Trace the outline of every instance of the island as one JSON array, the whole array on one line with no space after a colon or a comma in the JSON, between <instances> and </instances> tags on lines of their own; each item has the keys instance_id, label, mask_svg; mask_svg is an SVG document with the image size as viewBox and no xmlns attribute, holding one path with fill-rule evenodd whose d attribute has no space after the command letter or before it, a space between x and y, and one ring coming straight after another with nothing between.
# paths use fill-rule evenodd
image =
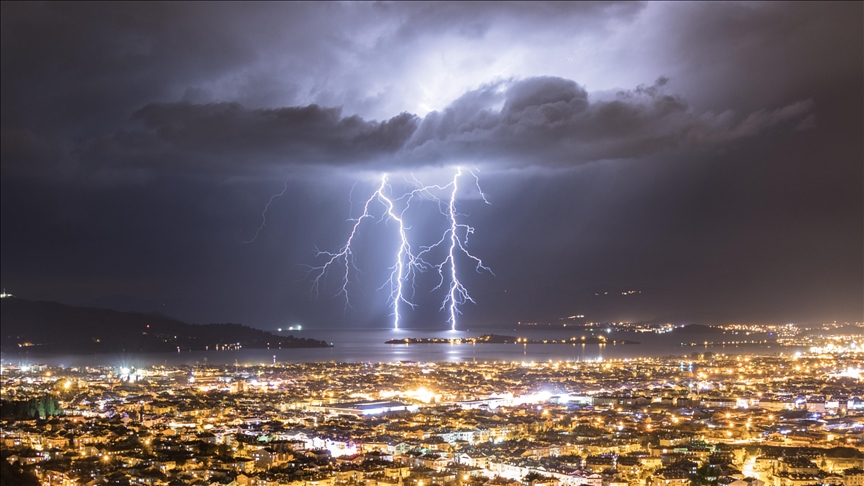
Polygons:
<instances>
[{"instance_id":1,"label":"island","mask_svg":"<svg viewBox=\"0 0 864 486\"><path fill-rule=\"evenodd\" d=\"M164 352L220 350L232 350L246 348L272 349L291 348L327 348L333 345L321 340L288 336L280 336L258 329L235 323L205 324L190 324L164 315L114 311L109 309L76 307L53 302L33 301L17 298L3 298L0 307L2 318L2 338L0 348L5 353L24 355L88 354L112 352Z\"/></svg>"},{"instance_id":2,"label":"island","mask_svg":"<svg viewBox=\"0 0 864 486\"><path fill-rule=\"evenodd\" d=\"M558 344L576 345L586 344L609 345L642 344L636 341L616 339L612 340L603 336L595 337L584 337L586 336L557 339L531 339L505 335L486 334L477 337L455 338L439 338L435 337L427 338L410 338L392 339L384 342L387 344L485 344Z\"/></svg>"}]
</instances>

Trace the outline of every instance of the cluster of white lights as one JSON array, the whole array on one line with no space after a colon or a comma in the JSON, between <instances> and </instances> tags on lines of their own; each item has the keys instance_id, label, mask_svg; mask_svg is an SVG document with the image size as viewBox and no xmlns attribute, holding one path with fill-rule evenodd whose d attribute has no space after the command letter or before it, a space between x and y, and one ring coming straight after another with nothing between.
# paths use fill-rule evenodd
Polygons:
<instances>
[{"instance_id":1,"label":"cluster of white lights","mask_svg":"<svg viewBox=\"0 0 864 486\"><path fill-rule=\"evenodd\" d=\"M856 341L851 341L847 343L829 343L824 346L815 346L810 348L810 353L821 354L825 353L832 354L859 353L864 352L864 343Z\"/></svg>"}]
</instances>

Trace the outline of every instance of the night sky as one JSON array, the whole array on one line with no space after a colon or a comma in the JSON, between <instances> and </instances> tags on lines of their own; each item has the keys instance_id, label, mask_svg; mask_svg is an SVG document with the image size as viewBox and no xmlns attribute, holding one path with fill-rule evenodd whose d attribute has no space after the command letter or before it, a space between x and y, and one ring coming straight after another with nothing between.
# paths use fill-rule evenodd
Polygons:
<instances>
[{"instance_id":1,"label":"night sky","mask_svg":"<svg viewBox=\"0 0 864 486\"><path fill-rule=\"evenodd\" d=\"M469 261L460 260L463 281L477 303L464 306L459 328L511 325L517 321L550 321L577 313L597 321L744 322L808 322L864 320L864 8L862 3L365 3L2 3L2 8L2 175L0 191L2 214L2 287L19 297L163 313L191 322L239 322L264 328L388 327L390 320L385 283L396 245L392 221L364 221L354 254L358 270L350 282L352 308L345 309L335 277L315 297L305 265L321 264L315 250L338 251L384 172L403 188L411 174L426 183L447 183L456 165L476 172L489 204L467 183L456 201L463 222L474 226L469 249L496 273L474 273ZM423 274L414 300L418 307L404 316L406 328L447 328L440 292L429 292L430 275ZM409 225L416 245L433 243L442 232L431 201L420 201ZM284 190L267 208L266 224L251 244L269 199Z\"/></svg>"}]
</instances>

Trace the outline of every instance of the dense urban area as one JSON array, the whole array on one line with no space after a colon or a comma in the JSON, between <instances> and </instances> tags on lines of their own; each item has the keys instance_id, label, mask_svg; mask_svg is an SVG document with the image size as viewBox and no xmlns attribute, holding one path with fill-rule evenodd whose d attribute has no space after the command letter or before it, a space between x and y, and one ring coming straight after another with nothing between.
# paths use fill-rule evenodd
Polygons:
<instances>
[{"instance_id":1,"label":"dense urban area","mask_svg":"<svg viewBox=\"0 0 864 486\"><path fill-rule=\"evenodd\" d=\"M731 355L703 350L671 357L569 362L504 362L249 364L133 368L124 366L60 368L4 361L2 368L2 484L88 485L92 484L292 486L430 486L434 485L547 486L755 486L864 485L864 337L856 334L837 337L806 352L771 355Z\"/></svg>"}]
</instances>

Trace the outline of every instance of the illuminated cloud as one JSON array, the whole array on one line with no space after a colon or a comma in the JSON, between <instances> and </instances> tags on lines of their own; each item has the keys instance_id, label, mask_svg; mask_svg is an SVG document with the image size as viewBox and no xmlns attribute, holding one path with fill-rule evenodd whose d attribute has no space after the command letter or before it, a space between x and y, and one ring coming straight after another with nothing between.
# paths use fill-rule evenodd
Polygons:
<instances>
[{"instance_id":1,"label":"illuminated cloud","mask_svg":"<svg viewBox=\"0 0 864 486\"><path fill-rule=\"evenodd\" d=\"M536 77L519 81L491 84L466 94L440 113L433 112L426 116L408 144L408 156L435 163L450 159L475 161L513 166L569 166L600 160L647 157L653 154L715 149L739 139L756 135L773 126L789 123L810 124L813 103L810 99L776 109L764 109L742 117L729 110L717 114L710 112L697 113L681 97L666 92L667 78L660 78L651 86L639 86L633 90L619 92L611 100L593 100L587 91L572 80L550 77Z\"/></svg>"},{"instance_id":2,"label":"illuminated cloud","mask_svg":"<svg viewBox=\"0 0 864 486\"><path fill-rule=\"evenodd\" d=\"M123 131L93 143L83 156L86 165L120 169L113 161L122 160L132 168L146 168L158 173L209 171L217 169L238 173L289 166L328 166L407 170L464 162L494 167L571 166L599 160L639 158L657 154L719 149L740 139L752 137L772 127L781 125L789 131L812 126L813 101L807 100L774 109L764 109L742 116L730 111L696 113L683 98L666 92L667 78L659 78L654 84L616 93L612 99L595 99L575 81L553 77L535 77L526 79L494 82L466 93L440 112L434 110L422 118L405 113L381 122L343 115L340 109L313 105L272 109L250 109L236 103L193 104L188 102L148 104L132 116L143 125L138 131Z\"/></svg>"}]
</instances>

